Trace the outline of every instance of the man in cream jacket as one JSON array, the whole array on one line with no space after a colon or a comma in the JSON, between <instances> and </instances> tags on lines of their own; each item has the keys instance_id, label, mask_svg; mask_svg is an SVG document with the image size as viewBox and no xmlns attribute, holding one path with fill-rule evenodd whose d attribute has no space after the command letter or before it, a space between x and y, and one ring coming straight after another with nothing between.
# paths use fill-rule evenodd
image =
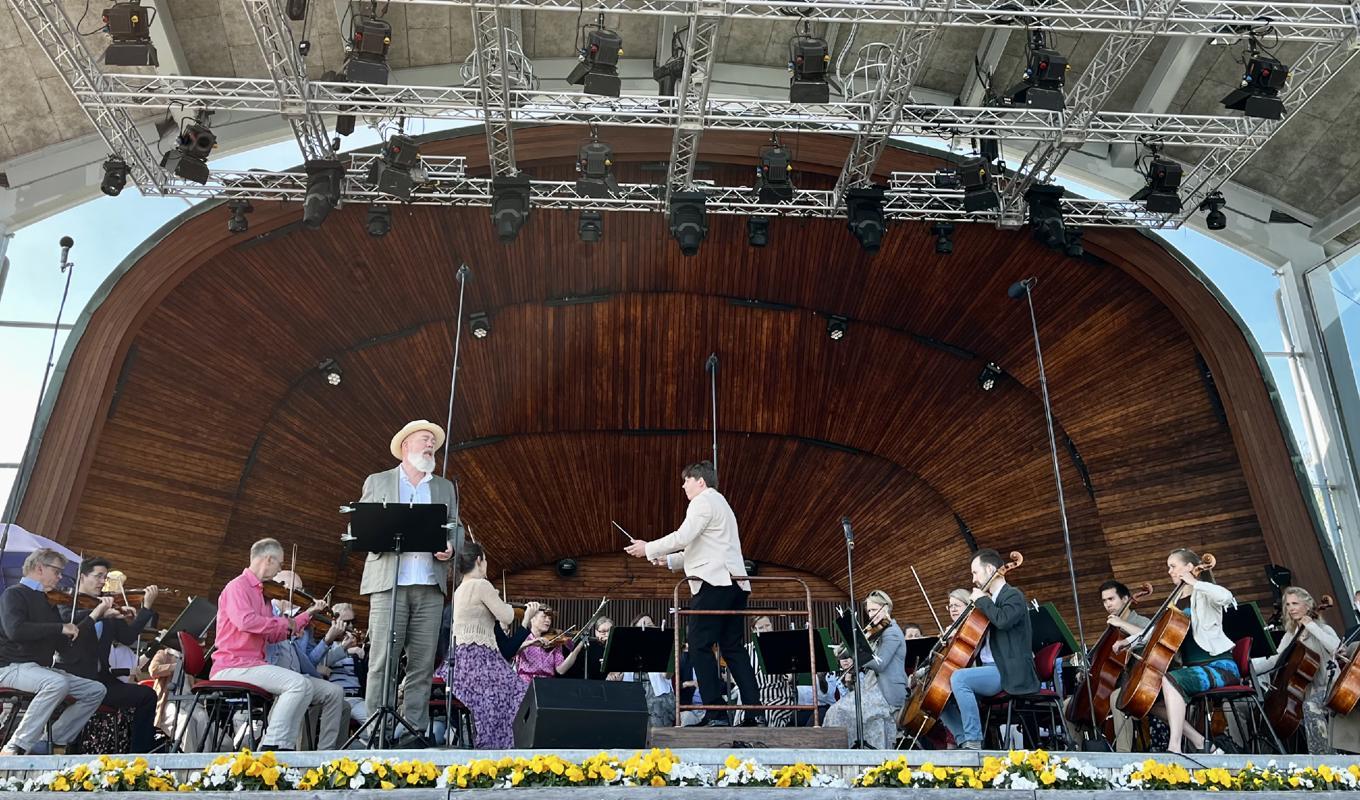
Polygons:
<instances>
[{"instance_id":1,"label":"man in cream jacket","mask_svg":"<svg viewBox=\"0 0 1360 800\"><path fill-rule=\"evenodd\" d=\"M685 520L677 530L652 542L635 539L625 550L631 555L685 570L693 596L692 610L745 610L750 592L750 581L736 580L747 577L735 515L724 497L716 490L716 470L706 461L685 467L682 487L689 501ZM716 643L740 691L742 705L756 705L760 703L754 671L743 644L745 617L738 615L690 616L688 635L691 657L701 696L710 704L724 695L713 647ZM730 725L726 712L707 712L705 724L719 726ZM763 715L746 715L751 724L757 724Z\"/></svg>"}]
</instances>

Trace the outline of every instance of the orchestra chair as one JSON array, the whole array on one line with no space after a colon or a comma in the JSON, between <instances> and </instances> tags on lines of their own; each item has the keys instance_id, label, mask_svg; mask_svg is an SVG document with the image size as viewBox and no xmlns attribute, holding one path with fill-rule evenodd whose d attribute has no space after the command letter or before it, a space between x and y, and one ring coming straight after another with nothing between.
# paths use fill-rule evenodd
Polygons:
<instances>
[{"instance_id":1,"label":"orchestra chair","mask_svg":"<svg viewBox=\"0 0 1360 800\"><path fill-rule=\"evenodd\" d=\"M33 693L11 688L0 688L0 713L7 714L3 726L0 726L0 743L8 742L13 735L35 695ZM65 707L65 701L54 710L52 715L45 723L45 740L51 742L51 726L53 721Z\"/></svg>"},{"instance_id":2,"label":"orchestra chair","mask_svg":"<svg viewBox=\"0 0 1360 800\"><path fill-rule=\"evenodd\" d=\"M244 710L246 714L246 737L241 746L256 749L255 724L258 720L267 729L269 712L274 699L272 693L258 686L245 682L203 679L195 681L190 690L192 701L187 712L191 718L201 700L209 719L198 745L199 752L208 752L207 743L211 740L213 744L212 751L221 751L223 741L232 741L234 732L233 719L235 712ZM200 642L188 632L180 631L178 636L183 656L178 677L181 681L184 675L197 676L204 673L206 665L206 655ZM173 694L169 701L175 701L178 696Z\"/></svg>"},{"instance_id":3,"label":"orchestra chair","mask_svg":"<svg viewBox=\"0 0 1360 800\"><path fill-rule=\"evenodd\" d=\"M433 725L437 717L444 719L446 726L454 726L454 748L471 748L474 740L473 719L470 711L457 697L451 697L452 707L446 709L445 696L445 680L435 676L430 697L430 722L425 733L427 740L438 746L443 746L443 740L435 742Z\"/></svg>"},{"instance_id":4,"label":"orchestra chair","mask_svg":"<svg viewBox=\"0 0 1360 800\"><path fill-rule=\"evenodd\" d=\"M992 730L991 721L993 712L1004 707L1006 712L1004 728L998 720L995 739L998 749L1009 750L1009 741L1003 740L1001 731L1012 731L1013 719L1018 720L1030 748L1040 747L1040 740L1038 720L1041 713L1047 713L1049 735L1060 745L1048 749L1072 749L1063 720L1061 696L1054 686L1056 665L1062 646L1062 642L1054 642L1040 649L1035 656L1035 669L1041 689L1031 694L1011 696L1004 691L979 700L983 713L983 730L989 736Z\"/></svg>"},{"instance_id":5,"label":"orchestra chair","mask_svg":"<svg viewBox=\"0 0 1360 800\"><path fill-rule=\"evenodd\" d=\"M1252 743L1264 741L1266 733L1274 747L1273 753L1285 753L1284 747L1266 717L1260 695L1252 679L1250 657L1253 641L1252 637L1243 637L1235 642L1231 655L1241 675L1240 682L1193 695L1187 701L1188 707L1197 709L1202 726L1201 733L1207 741L1212 739L1212 711L1226 706L1236 720L1245 719L1245 742L1236 742L1240 751L1247 752ZM1241 703L1246 703L1248 713L1244 716L1238 715L1238 708ZM1228 734L1231 738L1233 726L1228 725ZM1244 726L1239 722L1238 727L1241 731Z\"/></svg>"}]
</instances>

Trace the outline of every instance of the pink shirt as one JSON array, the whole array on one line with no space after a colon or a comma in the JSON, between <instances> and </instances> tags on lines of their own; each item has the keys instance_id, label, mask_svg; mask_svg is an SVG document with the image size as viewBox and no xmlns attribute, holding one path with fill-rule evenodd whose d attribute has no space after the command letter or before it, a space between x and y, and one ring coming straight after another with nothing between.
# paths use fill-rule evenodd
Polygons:
<instances>
[{"instance_id":1,"label":"pink shirt","mask_svg":"<svg viewBox=\"0 0 1360 800\"><path fill-rule=\"evenodd\" d=\"M226 585L219 596L216 623L216 637L211 676L215 678L221 669L261 666L268 663L265 657L265 645L286 639L290 633L290 619L275 616L271 606L264 596L261 581L247 569ZM306 627L310 620L309 614L304 613L293 619L298 629Z\"/></svg>"},{"instance_id":2,"label":"pink shirt","mask_svg":"<svg viewBox=\"0 0 1360 800\"><path fill-rule=\"evenodd\" d=\"M531 683L535 677L559 677L555 669L565 661L566 656L561 647L555 647L548 649L532 644L526 644L517 655L515 666L519 677L527 683ZM529 642L534 641L534 637L530 637Z\"/></svg>"}]
</instances>

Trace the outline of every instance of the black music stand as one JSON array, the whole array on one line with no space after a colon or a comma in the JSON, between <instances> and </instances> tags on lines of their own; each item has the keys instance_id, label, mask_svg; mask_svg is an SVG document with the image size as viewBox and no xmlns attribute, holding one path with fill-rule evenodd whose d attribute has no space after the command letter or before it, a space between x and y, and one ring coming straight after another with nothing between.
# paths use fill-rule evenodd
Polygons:
<instances>
[{"instance_id":1,"label":"black music stand","mask_svg":"<svg viewBox=\"0 0 1360 800\"><path fill-rule=\"evenodd\" d=\"M437 504L356 503L349 507L351 517L349 538L355 547L373 553L395 553L398 561L404 552L440 552L448 548L447 505ZM346 748L376 726L376 749L385 749L389 742L387 734L388 719L394 723L392 745L398 741L399 735L395 725L403 726L416 738L418 747L428 747L422 731L418 730L395 709L394 670L401 655L396 648L396 587L394 578L393 599L389 609L388 632L388 656L384 671L382 692L383 706L370 711L369 719L344 743Z\"/></svg>"},{"instance_id":2,"label":"black music stand","mask_svg":"<svg viewBox=\"0 0 1360 800\"><path fill-rule=\"evenodd\" d=\"M1251 658L1273 656L1277 649L1276 642L1266 626L1258 605L1255 601L1238 603L1236 608L1225 608L1223 615L1223 629L1226 636L1235 642L1246 636L1252 637Z\"/></svg>"},{"instance_id":3,"label":"black music stand","mask_svg":"<svg viewBox=\"0 0 1360 800\"><path fill-rule=\"evenodd\" d=\"M196 639L202 640L214 625L216 620L217 606L205 597L195 597L178 616L169 628L162 632L148 649L146 654L153 654L162 647L178 651L181 649L178 637L180 631L187 632Z\"/></svg>"},{"instance_id":4,"label":"black music stand","mask_svg":"<svg viewBox=\"0 0 1360 800\"><path fill-rule=\"evenodd\" d=\"M1056 642L1062 644L1057 657L1062 658L1080 651L1075 639L1068 625L1058 612L1053 603L1049 602L1029 610L1032 632L1031 644L1032 650L1036 654L1044 648Z\"/></svg>"},{"instance_id":5,"label":"black music stand","mask_svg":"<svg viewBox=\"0 0 1360 800\"><path fill-rule=\"evenodd\" d=\"M831 647L829 631L825 628L815 628L816 639L815 660L816 669L819 674L831 674L837 672L838 665ZM798 685L812 685L811 672L804 668L799 670L795 680ZM800 639L805 643L806 631L802 631ZM805 666L805 662L798 661L799 666ZM805 645L802 650L806 651Z\"/></svg>"},{"instance_id":6,"label":"black music stand","mask_svg":"<svg viewBox=\"0 0 1360 800\"><path fill-rule=\"evenodd\" d=\"M930 636L905 640L905 670L908 675L913 674L920 667L927 666L931 652L939 640L939 636Z\"/></svg>"},{"instance_id":7,"label":"black music stand","mask_svg":"<svg viewBox=\"0 0 1360 800\"><path fill-rule=\"evenodd\" d=\"M754 638L758 664L765 674L776 675L810 673L808 637L807 629L757 633ZM818 646L814 648L815 658L813 665L819 673L829 672L831 663L824 642L817 642Z\"/></svg>"},{"instance_id":8,"label":"black music stand","mask_svg":"<svg viewBox=\"0 0 1360 800\"><path fill-rule=\"evenodd\" d=\"M875 656L872 646L868 641L862 630L854 628L851 616L847 613L843 613L835 617L835 623L845 642L847 643L853 642L858 652L858 659L861 665L865 662L873 660Z\"/></svg>"},{"instance_id":9,"label":"black music stand","mask_svg":"<svg viewBox=\"0 0 1360 800\"><path fill-rule=\"evenodd\" d=\"M673 632L654 627L613 627L610 631L604 650L602 672L607 675L616 672L630 672L640 675L651 672L666 672L672 665Z\"/></svg>"}]
</instances>

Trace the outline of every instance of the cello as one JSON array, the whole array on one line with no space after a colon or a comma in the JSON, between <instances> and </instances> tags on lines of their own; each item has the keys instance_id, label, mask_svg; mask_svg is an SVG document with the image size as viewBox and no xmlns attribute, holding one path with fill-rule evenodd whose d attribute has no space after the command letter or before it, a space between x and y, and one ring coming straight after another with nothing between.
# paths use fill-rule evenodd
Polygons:
<instances>
[{"instance_id":1,"label":"cello","mask_svg":"<svg viewBox=\"0 0 1360 800\"><path fill-rule=\"evenodd\" d=\"M1109 625L1089 654L1089 668L1073 690L1072 699L1064 717L1075 724L1088 725L1100 731L1107 741L1115 743L1115 731L1111 708L1112 698L1117 689L1128 659L1128 649L1116 651L1113 645L1124 636L1119 628ZM1124 620L1135 602L1151 595L1154 591L1151 584L1145 582L1129 597L1117 615Z\"/></svg>"},{"instance_id":2,"label":"cello","mask_svg":"<svg viewBox=\"0 0 1360 800\"><path fill-rule=\"evenodd\" d=\"M1325 704L1328 709L1339 715L1348 715L1354 710L1360 697L1360 648L1357 648L1335 679L1332 686ZM1353 640L1355 635L1347 638ZM1348 643L1343 641L1343 647Z\"/></svg>"},{"instance_id":3,"label":"cello","mask_svg":"<svg viewBox=\"0 0 1360 800\"><path fill-rule=\"evenodd\" d=\"M1294 638L1285 653L1280 654L1264 704L1265 716L1281 741L1292 737L1297 731L1303 720L1303 705L1314 679L1325 660L1299 640L1306 627L1296 628ZM1325 595L1308 614L1315 619L1334 605L1335 601L1331 596Z\"/></svg>"},{"instance_id":4,"label":"cello","mask_svg":"<svg viewBox=\"0 0 1360 800\"><path fill-rule=\"evenodd\" d=\"M989 627L991 621L971 602L969 607L940 637L930 655L930 667L925 677L913 691L898 718L898 726L915 739L928 732L941 715L951 696L951 679L954 672L968 666L976 656ZM1013 551L1009 555L1010 561L998 568L984 586L978 588L987 593L996 576L1004 576L1024 562L1021 552Z\"/></svg>"},{"instance_id":5,"label":"cello","mask_svg":"<svg viewBox=\"0 0 1360 800\"><path fill-rule=\"evenodd\" d=\"M1134 656L1135 664L1128 674L1118 707L1129 717L1142 720L1151 711L1162 689L1162 681L1181 645L1190 631L1190 616L1175 606L1186 586L1185 582L1179 582L1154 617L1152 622L1141 636L1145 643L1141 654ZM1214 556L1205 553L1191 571L1197 577L1203 570L1212 570L1216 564Z\"/></svg>"}]
</instances>

